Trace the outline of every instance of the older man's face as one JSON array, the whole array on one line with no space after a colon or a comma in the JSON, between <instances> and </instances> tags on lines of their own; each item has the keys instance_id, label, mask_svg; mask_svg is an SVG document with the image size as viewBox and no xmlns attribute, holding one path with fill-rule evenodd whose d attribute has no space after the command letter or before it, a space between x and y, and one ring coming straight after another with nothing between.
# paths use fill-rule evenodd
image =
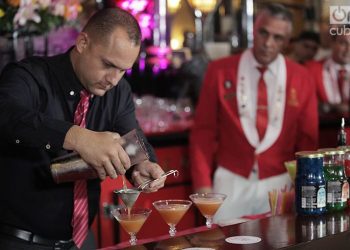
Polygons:
<instances>
[{"instance_id":1,"label":"older man's face","mask_svg":"<svg viewBox=\"0 0 350 250\"><path fill-rule=\"evenodd\" d=\"M335 62L343 65L345 64L349 64L350 62L350 35L341 35L337 36L334 42L333 44L332 42L332 57Z\"/></svg>"},{"instance_id":2,"label":"older man's face","mask_svg":"<svg viewBox=\"0 0 350 250\"><path fill-rule=\"evenodd\" d=\"M256 59L259 63L263 65L267 65L276 59L277 55L281 52L288 43L292 28L291 23L285 20L271 16L267 13L262 13L258 15L258 16L256 21L254 25L254 43L253 52Z\"/></svg>"}]
</instances>

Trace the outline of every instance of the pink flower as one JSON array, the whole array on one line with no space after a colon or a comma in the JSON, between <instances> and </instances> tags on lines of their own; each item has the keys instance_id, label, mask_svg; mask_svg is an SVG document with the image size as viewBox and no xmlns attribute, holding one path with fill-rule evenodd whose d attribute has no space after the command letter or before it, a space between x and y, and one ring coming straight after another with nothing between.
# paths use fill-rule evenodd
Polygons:
<instances>
[{"instance_id":1,"label":"pink flower","mask_svg":"<svg viewBox=\"0 0 350 250\"><path fill-rule=\"evenodd\" d=\"M37 2L41 9L45 9L49 7L51 4L51 0L37 0Z\"/></svg>"},{"instance_id":2,"label":"pink flower","mask_svg":"<svg viewBox=\"0 0 350 250\"><path fill-rule=\"evenodd\" d=\"M40 23L41 22L41 18L40 15L37 14L36 11L38 9L38 5L37 4L33 4L31 0L22 0L20 4L20 6L15 16L13 21L15 26L19 25L20 26L25 26L28 21L32 21L36 23Z\"/></svg>"},{"instance_id":3,"label":"pink flower","mask_svg":"<svg viewBox=\"0 0 350 250\"><path fill-rule=\"evenodd\" d=\"M65 14L65 5L62 1L60 2L57 1L56 3L51 6L51 11L53 15L60 16L64 16Z\"/></svg>"}]
</instances>

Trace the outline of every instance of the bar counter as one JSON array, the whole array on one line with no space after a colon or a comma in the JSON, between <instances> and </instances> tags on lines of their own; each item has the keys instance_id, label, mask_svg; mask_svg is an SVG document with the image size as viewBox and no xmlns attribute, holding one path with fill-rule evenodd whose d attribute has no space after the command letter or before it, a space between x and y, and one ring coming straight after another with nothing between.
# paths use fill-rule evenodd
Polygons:
<instances>
[{"instance_id":1,"label":"bar counter","mask_svg":"<svg viewBox=\"0 0 350 250\"><path fill-rule=\"evenodd\" d=\"M259 250L272 249L298 249L333 250L350 249L350 231L349 229L350 215L349 211L342 212L315 217L307 216L298 216L293 214L273 216L258 220L253 220L237 224L222 227L215 225L210 231L204 227L194 228L179 232L176 237L170 238L166 235L150 239L138 239L138 245L131 247L125 242L109 247L100 249L106 250L119 249L176 249L195 248L218 249L231 249L235 250L244 249L255 249ZM233 236L253 236L261 238L260 242L252 244L232 244L225 241L225 239ZM162 220L158 223L164 223Z\"/></svg>"}]
</instances>

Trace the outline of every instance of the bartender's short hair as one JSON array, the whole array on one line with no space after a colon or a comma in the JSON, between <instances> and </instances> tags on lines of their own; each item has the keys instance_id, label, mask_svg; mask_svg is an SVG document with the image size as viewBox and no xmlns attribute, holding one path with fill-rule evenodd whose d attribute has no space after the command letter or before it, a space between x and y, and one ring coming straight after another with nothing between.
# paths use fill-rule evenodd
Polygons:
<instances>
[{"instance_id":1,"label":"bartender's short hair","mask_svg":"<svg viewBox=\"0 0 350 250\"><path fill-rule=\"evenodd\" d=\"M127 33L130 40L136 45L140 45L142 36L140 27L137 21L133 15L126 11L116 7L108 8L97 11L88 21L82 31L87 33L91 36L102 41L112 33L116 28L120 28L124 29Z\"/></svg>"},{"instance_id":2,"label":"bartender's short hair","mask_svg":"<svg viewBox=\"0 0 350 250\"><path fill-rule=\"evenodd\" d=\"M293 16L291 12L288 8L281 4L277 3L270 3L263 5L258 14L262 12L267 12L270 16L282 19L283 20L290 22L292 25L293 21Z\"/></svg>"}]
</instances>

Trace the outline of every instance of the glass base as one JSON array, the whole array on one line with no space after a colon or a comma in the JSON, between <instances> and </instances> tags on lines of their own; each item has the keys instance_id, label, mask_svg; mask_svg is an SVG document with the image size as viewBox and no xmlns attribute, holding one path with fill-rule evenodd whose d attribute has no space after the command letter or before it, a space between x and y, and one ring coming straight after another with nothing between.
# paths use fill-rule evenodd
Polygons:
<instances>
[{"instance_id":1,"label":"glass base","mask_svg":"<svg viewBox=\"0 0 350 250\"><path fill-rule=\"evenodd\" d=\"M206 220L206 224L207 228L212 228L213 222L213 218L211 217L207 217Z\"/></svg>"},{"instance_id":2,"label":"glass base","mask_svg":"<svg viewBox=\"0 0 350 250\"><path fill-rule=\"evenodd\" d=\"M130 245L136 245L137 244L137 240L136 235L135 233L129 233L130 235L130 240L129 241Z\"/></svg>"},{"instance_id":3,"label":"glass base","mask_svg":"<svg viewBox=\"0 0 350 250\"><path fill-rule=\"evenodd\" d=\"M170 237L174 237L176 234L176 230L175 226L170 226L170 228L169 233Z\"/></svg>"}]
</instances>

